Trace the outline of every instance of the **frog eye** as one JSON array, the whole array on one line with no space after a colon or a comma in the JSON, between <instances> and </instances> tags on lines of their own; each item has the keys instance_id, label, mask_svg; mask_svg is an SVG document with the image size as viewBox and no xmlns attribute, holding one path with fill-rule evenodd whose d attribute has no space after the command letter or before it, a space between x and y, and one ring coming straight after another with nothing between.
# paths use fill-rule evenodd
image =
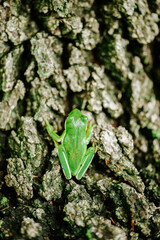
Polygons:
<instances>
[{"instance_id":1,"label":"frog eye","mask_svg":"<svg viewBox=\"0 0 160 240\"><path fill-rule=\"evenodd\" d=\"M81 117L81 121L86 122L87 121L87 117L83 115Z\"/></svg>"}]
</instances>

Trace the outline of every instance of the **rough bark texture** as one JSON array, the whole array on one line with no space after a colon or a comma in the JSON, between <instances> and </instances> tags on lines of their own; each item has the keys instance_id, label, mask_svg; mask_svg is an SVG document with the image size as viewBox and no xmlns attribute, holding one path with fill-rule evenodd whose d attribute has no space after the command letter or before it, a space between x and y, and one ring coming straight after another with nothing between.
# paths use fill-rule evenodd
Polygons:
<instances>
[{"instance_id":1,"label":"rough bark texture","mask_svg":"<svg viewBox=\"0 0 160 240\"><path fill-rule=\"evenodd\" d=\"M159 23L160 15L160 0L154 0L87 0L16 0L0 1L0 238L15 240L33 239L42 240L62 239L91 240L103 239L118 240L131 240L160 239L160 216L159 212L160 192L160 82L160 53ZM54 130L59 134L64 130L64 122L69 112L76 107L81 110L95 125L90 145L97 147L97 152L90 167L81 180L66 180L62 172L56 149L46 130L45 119L52 124Z\"/></svg>"}]
</instances>

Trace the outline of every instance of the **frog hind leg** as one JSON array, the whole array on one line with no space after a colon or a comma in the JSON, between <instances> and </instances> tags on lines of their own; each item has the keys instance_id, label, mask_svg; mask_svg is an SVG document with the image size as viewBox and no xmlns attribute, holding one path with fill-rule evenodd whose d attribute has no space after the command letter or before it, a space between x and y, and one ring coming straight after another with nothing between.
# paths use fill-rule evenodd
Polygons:
<instances>
[{"instance_id":1,"label":"frog hind leg","mask_svg":"<svg viewBox=\"0 0 160 240\"><path fill-rule=\"evenodd\" d=\"M71 179L72 175L71 174L70 167L69 167L67 154L65 148L61 145L59 145L58 148L58 154L60 161L63 171L64 175L65 175L66 179Z\"/></svg>"},{"instance_id":2,"label":"frog hind leg","mask_svg":"<svg viewBox=\"0 0 160 240\"><path fill-rule=\"evenodd\" d=\"M93 158L96 151L97 150L93 147L89 147L91 148L87 149L85 156L83 157L82 164L81 163L80 167L76 176L76 177L79 181L83 176L87 170Z\"/></svg>"}]
</instances>

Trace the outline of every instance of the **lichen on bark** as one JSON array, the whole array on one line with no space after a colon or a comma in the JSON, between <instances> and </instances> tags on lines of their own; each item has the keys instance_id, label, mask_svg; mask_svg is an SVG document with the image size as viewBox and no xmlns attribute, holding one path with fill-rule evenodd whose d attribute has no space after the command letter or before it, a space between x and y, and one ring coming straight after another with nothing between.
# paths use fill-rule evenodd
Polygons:
<instances>
[{"instance_id":1,"label":"lichen on bark","mask_svg":"<svg viewBox=\"0 0 160 240\"><path fill-rule=\"evenodd\" d=\"M160 58L159 29L160 8L158 0L115 0L111 1L79 0L38 0L32 1L6 0L0 2L0 238L16 240L33 239L41 240L46 239L83 239L144 240L148 239L158 240L160 235L159 207L160 197L160 119L159 80L160 76L159 65ZM60 135L65 128L65 120L71 110L76 107L81 110L84 115L95 125L89 146L94 146L97 150L92 163L82 179L78 182L74 177L70 180L65 179L59 160L57 149L46 130L46 120L52 125L55 132Z\"/></svg>"}]
</instances>

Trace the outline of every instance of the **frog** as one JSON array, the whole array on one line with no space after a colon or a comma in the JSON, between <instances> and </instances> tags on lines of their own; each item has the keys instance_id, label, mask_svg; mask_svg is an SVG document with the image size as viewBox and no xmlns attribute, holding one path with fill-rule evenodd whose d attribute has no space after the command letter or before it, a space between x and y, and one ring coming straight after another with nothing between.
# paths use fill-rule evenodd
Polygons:
<instances>
[{"instance_id":1,"label":"frog","mask_svg":"<svg viewBox=\"0 0 160 240\"><path fill-rule=\"evenodd\" d=\"M87 170L93 159L96 151L96 147L89 147L87 150L87 146L90 142L92 134L92 132L95 126L90 121L88 124L88 121L87 116L83 115L79 109L75 108L69 114L65 122L65 129L61 135L60 136L56 133L54 132L52 126L48 123L50 122L46 121L46 128L48 132L48 133L53 140L56 148L58 148L58 154L60 162L65 178L69 180L70 179L71 179L73 175L77 180L80 180L83 176Z\"/></svg>"}]
</instances>

